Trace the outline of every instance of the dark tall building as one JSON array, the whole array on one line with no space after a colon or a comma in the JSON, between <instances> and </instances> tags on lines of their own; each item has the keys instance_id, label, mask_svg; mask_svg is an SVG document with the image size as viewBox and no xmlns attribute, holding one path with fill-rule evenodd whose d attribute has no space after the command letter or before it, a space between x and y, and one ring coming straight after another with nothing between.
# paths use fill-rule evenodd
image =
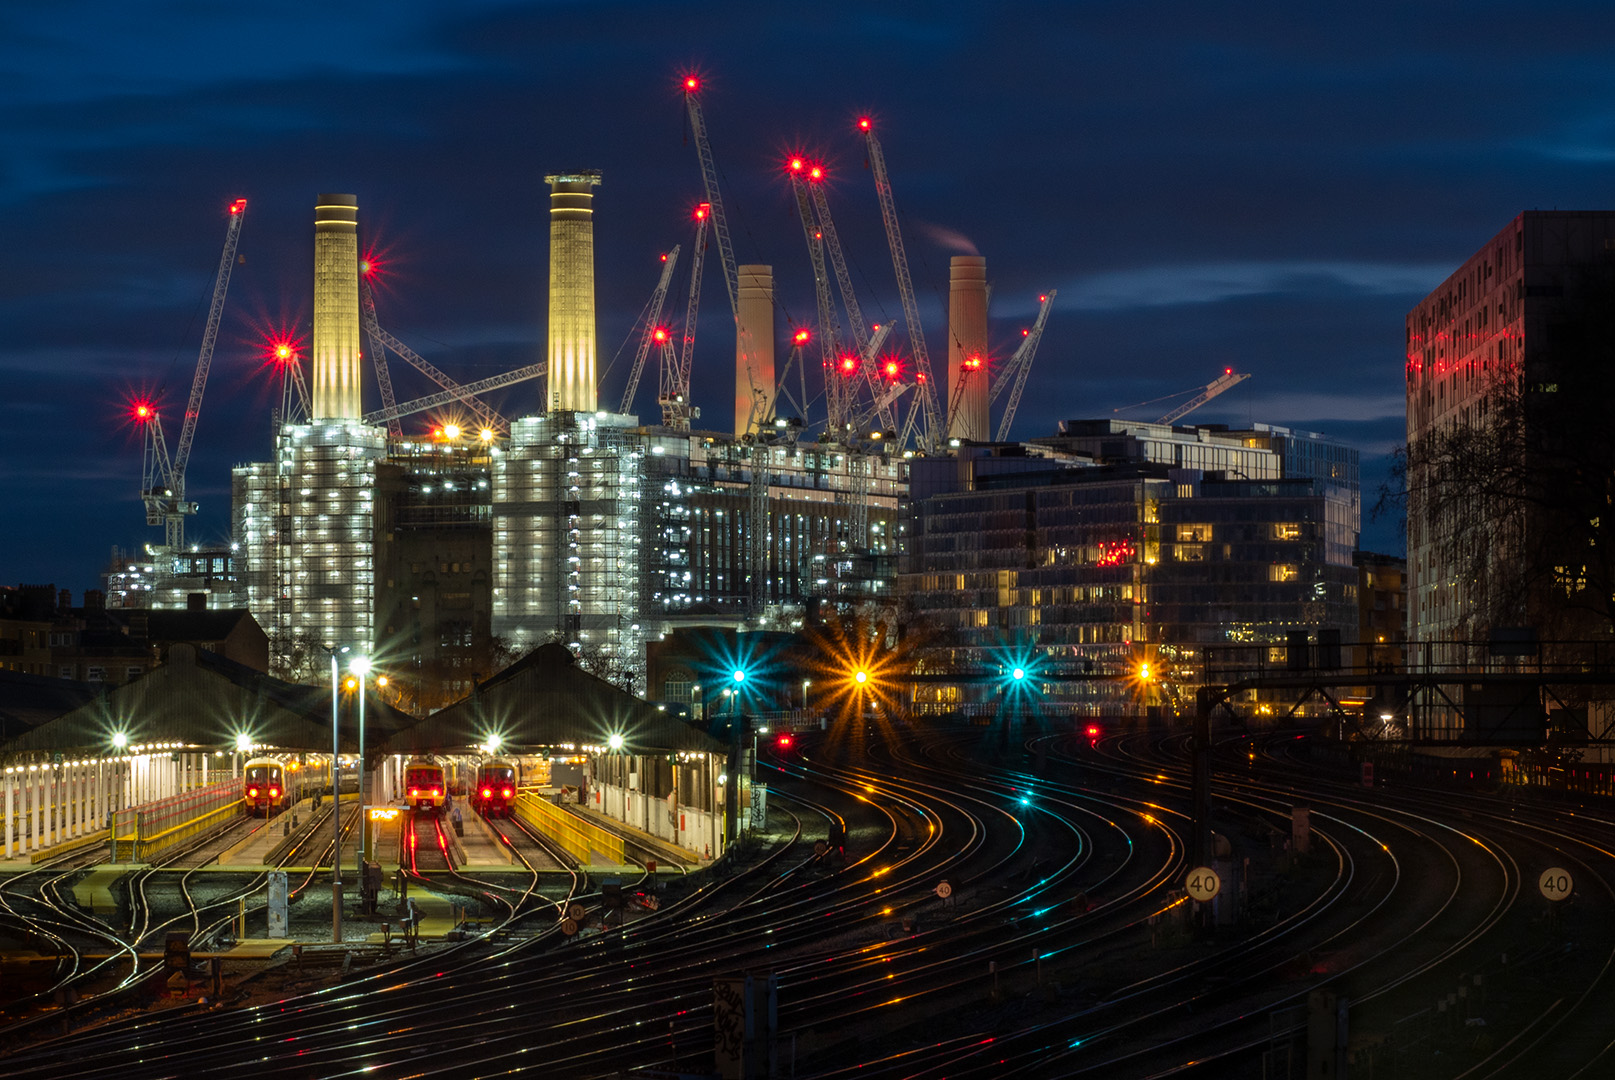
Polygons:
<instances>
[{"instance_id":1,"label":"dark tall building","mask_svg":"<svg viewBox=\"0 0 1615 1080\"><path fill-rule=\"evenodd\" d=\"M1409 622L1414 641L1484 639L1494 627L1536 626L1545 637L1586 637L1590 624L1566 616L1591 613L1593 629L1608 633L1612 582L1597 553L1615 541L1615 522L1598 509L1615 457L1610 454L1610 399L1615 383L1615 212L1531 212L1517 216L1409 313L1406 322Z\"/></svg>"}]
</instances>

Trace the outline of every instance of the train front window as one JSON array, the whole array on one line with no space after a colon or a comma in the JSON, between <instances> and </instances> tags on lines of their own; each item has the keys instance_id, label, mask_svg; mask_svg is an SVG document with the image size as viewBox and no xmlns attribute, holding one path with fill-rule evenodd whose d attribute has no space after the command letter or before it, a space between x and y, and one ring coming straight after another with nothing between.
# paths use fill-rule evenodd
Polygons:
<instances>
[{"instance_id":1,"label":"train front window","mask_svg":"<svg viewBox=\"0 0 1615 1080\"><path fill-rule=\"evenodd\" d=\"M255 766L245 770L246 779L249 783L260 784L265 784L274 778L271 774L275 771L265 766Z\"/></svg>"},{"instance_id":2,"label":"train front window","mask_svg":"<svg viewBox=\"0 0 1615 1080\"><path fill-rule=\"evenodd\" d=\"M513 784L515 778L513 769L507 768L487 768L482 770L482 779L484 783L505 784Z\"/></svg>"}]
</instances>

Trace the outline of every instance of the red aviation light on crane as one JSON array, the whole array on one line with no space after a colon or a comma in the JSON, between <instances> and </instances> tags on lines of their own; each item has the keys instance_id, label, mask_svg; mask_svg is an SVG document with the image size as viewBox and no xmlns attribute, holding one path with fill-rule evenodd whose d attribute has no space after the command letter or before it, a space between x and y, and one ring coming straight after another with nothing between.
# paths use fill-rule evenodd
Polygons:
<instances>
[{"instance_id":1,"label":"red aviation light on crane","mask_svg":"<svg viewBox=\"0 0 1615 1080\"><path fill-rule=\"evenodd\" d=\"M131 414L134 419L141 422L148 422L156 416L156 410L151 404L145 401L136 401L131 406Z\"/></svg>"},{"instance_id":2,"label":"red aviation light on crane","mask_svg":"<svg viewBox=\"0 0 1615 1080\"><path fill-rule=\"evenodd\" d=\"M967 370L979 370L982 366L982 358L978 355L971 355L964 360L963 365Z\"/></svg>"},{"instance_id":3,"label":"red aviation light on crane","mask_svg":"<svg viewBox=\"0 0 1615 1080\"><path fill-rule=\"evenodd\" d=\"M699 78L693 75L688 75L682 81L683 88L687 94L695 92L700 89L700 82Z\"/></svg>"},{"instance_id":4,"label":"red aviation light on crane","mask_svg":"<svg viewBox=\"0 0 1615 1080\"><path fill-rule=\"evenodd\" d=\"M791 157L788 162L788 168L794 172L801 172L805 167L805 161L800 157Z\"/></svg>"},{"instance_id":5,"label":"red aviation light on crane","mask_svg":"<svg viewBox=\"0 0 1615 1080\"><path fill-rule=\"evenodd\" d=\"M809 342L811 336L810 331L804 328L796 330L793 336L793 343L798 346L804 345Z\"/></svg>"},{"instance_id":6,"label":"red aviation light on crane","mask_svg":"<svg viewBox=\"0 0 1615 1080\"><path fill-rule=\"evenodd\" d=\"M868 117L861 117L858 121L858 125L861 130L867 132L871 129L871 119Z\"/></svg>"},{"instance_id":7,"label":"red aviation light on crane","mask_svg":"<svg viewBox=\"0 0 1615 1080\"><path fill-rule=\"evenodd\" d=\"M695 211L694 216L697 221L704 220L710 213L711 207L710 203L699 203Z\"/></svg>"},{"instance_id":8,"label":"red aviation light on crane","mask_svg":"<svg viewBox=\"0 0 1615 1080\"><path fill-rule=\"evenodd\" d=\"M855 373L858 368L858 362L856 357L848 355L843 357L840 362L840 367L842 372L849 375Z\"/></svg>"},{"instance_id":9,"label":"red aviation light on crane","mask_svg":"<svg viewBox=\"0 0 1615 1080\"><path fill-rule=\"evenodd\" d=\"M665 343L669 338L669 333L667 329L662 327L658 327L653 330L652 336L654 341L658 343Z\"/></svg>"},{"instance_id":10,"label":"red aviation light on crane","mask_svg":"<svg viewBox=\"0 0 1615 1080\"><path fill-rule=\"evenodd\" d=\"M821 181L824 177L824 171L821 166L815 165L810 168L808 174L809 180L815 182Z\"/></svg>"},{"instance_id":11,"label":"red aviation light on crane","mask_svg":"<svg viewBox=\"0 0 1615 1080\"><path fill-rule=\"evenodd\" d=\"M230 205L229 212L232 214L239 214L245 211L247 203L246 198L239 198Z\"/></svg>"},{"instance_id":12,"label":"red aviation light on crane","mask_svg":"<svg viewBox=\"0 0 1615 1080\"><path fill-rule=\"evenodd\" d=\"M899 376L901 372L901 368L899 364L896 360L889 360L885 362L883 370L886 377L890 380L896 380Z\"/></svg>"}]
</instances>

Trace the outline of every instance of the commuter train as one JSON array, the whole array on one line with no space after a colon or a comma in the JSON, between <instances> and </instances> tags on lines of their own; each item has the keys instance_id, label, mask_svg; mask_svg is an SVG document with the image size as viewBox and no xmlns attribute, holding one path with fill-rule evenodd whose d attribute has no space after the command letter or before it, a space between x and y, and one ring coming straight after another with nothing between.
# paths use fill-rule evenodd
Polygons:
<instances>
[{"instance_id":1,"label":"commuter train","mask_svg":"<svg viewBox=\"0 0 1615 1080\"><path fill-rule=\"evenodd\" d=\"M254 815L261 812L268 817L287 808L290 804L290 795L287 783L287 770L282 762L273 758L262 757L249 760L243 768L243 800L248 813Z\"/></svg>"},{"instance_id":2,"label":"commuter train","mask_svg":"<svg viewBox=\"0 0 1615 1080\"><path fill-rule=\"evenodd\" d=\"M404 768L404 788L407 807L414 810L441 812L445 804L448 789L443 764L423 758L410 761Z\"/></svg>"},{"instance_id":3,"label":"commuter train","mask_svg":"<svg viewBox=\"0 0 1615 1080\"><path fill-rule=\"evenodd\" d=\"M469 798L473 809L484 817L505 816L512 816L518 789L518 767L514 761L505 759L489 759L479 765Z\"/></svg>"}]
</instances>

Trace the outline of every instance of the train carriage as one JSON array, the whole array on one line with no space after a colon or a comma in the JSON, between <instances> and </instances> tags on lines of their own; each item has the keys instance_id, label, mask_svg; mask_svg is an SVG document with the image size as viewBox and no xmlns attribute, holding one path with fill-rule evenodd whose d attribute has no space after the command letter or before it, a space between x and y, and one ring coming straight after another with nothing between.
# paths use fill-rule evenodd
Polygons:
<instances>
[{"instance_id":1,"label":"train carriage","mask_svg":"<svg viewBox=\"0 0 1615 1080\"><path fill-rule=\"evenodd\" d=\"M516 762L506 759L490 759L480 764L469 796L473 810L485 817L512 816L518 789L519 770Z\"/></svg>"},{"instance_id":2,"label":"train carriage","mask_svg":"<svg viewBox=\"0 0 1615 1080\"><path fill-rule=\"evenodd\" d=\"M249 760L243 768L243 800L248 813L254 815L261 813L267 817L286 809L290 802L285 765L279 760L264 757Z\"/></svg>"},{"instance_id":3,"label":"train carriage","mask_svg":"<svg viewBox=\"0 0 1615 1080\"><path fill-rule=\"evenodd\" d=\"M441 812L445 804L447 793L445 770L442 764L428 759L417 759L409 762L404 768L404 786L406 805L412 810Z\"/></svg>"}]
</instances>

